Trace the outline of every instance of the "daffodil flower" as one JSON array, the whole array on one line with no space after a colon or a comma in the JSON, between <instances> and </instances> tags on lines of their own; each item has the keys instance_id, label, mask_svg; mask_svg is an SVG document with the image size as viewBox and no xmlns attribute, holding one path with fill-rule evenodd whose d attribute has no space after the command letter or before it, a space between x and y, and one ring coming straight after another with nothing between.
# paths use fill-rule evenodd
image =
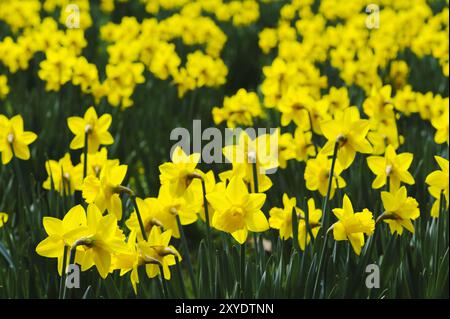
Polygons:
<instances>
[{"instance_id":1,"label":"daffodil flower","mask_svg":"<svg viewBox=\"0 0 450 319\"><path fill-rule=\"evenodd\" d=\"M17 115L9 119L3 115L0 115L0 152L2 156L2 164L6 165L10 162L14 155L16 157L23 160L28 160L30 157L30 151L28 146L36 140L37 136L35 133L28 131L24 131L24 125L22 115Z\"/></svg>"},{"instance_id":2,"label":"daffodil flower","mask_svg":"<svg viewBox=\"0 0 450 319\"><path fill-rule=\"evenodd\" d=\"M389 225L392 234L396 233L402 235L404 228L414 234L414 227L411 221L417 219L420 215L420 211L416 199L407 196L407 192L406 187L403 186L397 190L393 190L390 192L382 192L381 197L385 211L378 219L377 222L382 220Z\"/></svg>"},{"instance_id":3,"label":"daffodil flower","mask_svg":"<svg viewBox=\"0 0 450 319\"><path fill-rule=\"evenodd\" d=\"M64 255L64 248L66 247L70 248L76 240L87 235L88 233L86 215L84 209L81 205L77 205L68 211L62 220L52 217L44 217L43 221L43 225L48 237L39 243L35 250L39 255L50 258L57 258L58 263L57 264L58 272L61 276L62 272ZM69 251L67 251L67 257L69 255Z\"/></svg>"},{"instance_id":4,"label":"daffodil flower","mask_svg":"<svg viewBox=\"0 0 450 319\"><path fill-rule=\"evenodd\" d=\"M431 211L431 217L439 217L439 210L441 203L441 193L443 193L445 197L446 204L447 210L449 206L449 162L448 160L438 156L435 156L435 159L439 165L440 169L432 172L426 177L425 183L429 185L429 192L436 200L433 205Z\"/></svg>"},{"instance_id":5,"label":"daffodil flower","mask_svg":"<svg viewBox=\"0 0 450 319\"><path fill-rule=\"evenodd\" d=\"M88 140L88 153L94 153L98 151L100 145L108 145L113 144L114 140L112 136L108 131L112 121L112 118L110 114L104 114L99 119L94 107L90 107L86 112L83 117L68 117L68 124L69 128L75 136L70 145L70 148L75 150L85 148L85 135L88 135L87 142Z\"/></svg>"},{"instance_id":6,"label":"daffodil flower","mask_svg":"<svg viewBox=\"0 0 450 319\"><path fill-rule=\"evenodd\" d=\"M1 228L7 223L8 219L8 214L3 212L0 212L0 228Z\"/></svg>"},{"instance_id":7,"label":"daffodil flower","mask_svg":"<svg viewBox=\"0 0 450 319\"><path fill-rule=\"evenodd\" d=\"M370 127L369 121L360 119L359 110L355 107L349 107L344 110L335 114L335 118L332 120L328 120L321 123L321 130L328 141L320 152L326 155L332 155L334 150L335 144L338 143L338 147L337 158L344 170L349 167L355 158L356 152L365 153L372 153L372 147L366 138Z\"/></svg>"},{"instance_id":8,"label":"daffodil flower","mask_svg":"<svg viewBox=\"0 0 450 319\"><path fill-rule=\"evenodd\" d=\"M120 197L121 189L121 185L127 173L127 165L118 165L115 163L111 163L110 165L106 165L102 171L99 177L91 175L85 178L82 188L82 195L87 203L94 203L99 208L102 213L107 209L109 213L114 215L119 221L122 217L122 203Z\"/></svg>"},{"instance_id":9,"label":"daffodil flower","mask_svg":"<svg viewBox=\"0 0 450 319\"><path fill-rule=\"evenodd\" d=\"M264 214L261 209L265 201L266 195L261 193L249 193L248 189L242 179L233 176L225 191L211 193L207 195L208 201L215 210L215 212L212 223L216 229L229 233L241 244L245 242L249 231L256 232L263 232L269 228L269 224Z\"/></svg>"},{"instance_id":10,"label":"daffodil flower","mask_svg":"<svg viewBox=\"0 0 450 319\"><path fill-rule=\"evenodd\" d=\"M309 159L307 162L304 174L307 189L313 191L318 190L322 196L326 196L327 192L328 184L328 180L330 175L331 165L332 160L323 154L319 153L317 157L313 159ZM347 185L345 181L340 175L342 171L342 167L337 161L333 173L334 177L331 184L330 198L334 198L335 190L338 189L343 188Z\"/></svg>"},{"instance_id":11,"label":"daffodil flower","mask_svg":"<svg viewBox=\"0 0 450 319\"><path fill-rule=\"evenodd\" d=\"M373 215L368 209L364 209L362 212L354 213L352 204L348 196L344 194L343 207L333 209L333 213L338 219L338 221L332 225L333 234L335 241L341 241L346 240L350 241L355 253L359 255L364 244L365 243L364 234L369 235L373 234L375 227L375 222L373 219Z\"/></svg>"},{"instance_id":12,"label":"daffodil flower","mask_svg":"<svg viewBox=\"0 0 450 319\"><path fill-rule=\"evenodd\" d=\"M169 266L175 265L176 261L175 257L178 257L181 261L181 256L177 250L171 245L169 245L172 234L172 230L161 231L159 227L153 227L147 242L143 241L139 242L139 248L143 259L146 265L146 273L149 278L153 278L160 274L160 266L162 269L164 279L169 280L171 279L171 274Z\"/></svg>"},{"instance_id":13,"label":"daffodil flower","mask_svg":"<svg viewBox=\"0 0 450 319\"><path fill-rule=\"evenodd\" d=\"M299 215L301 211L300 208L296 207L296 198L289 198L286 193L282 196L283 208L273 207L269 212L269 224L271 228L279 230L280 239L287 240L288 238L292 238L293 234L292 225L292 211L295 207L296 214Z\"/></svg>"},{"instance_id":14,"label":"daffodil flower","mask_svg":"<svg viewBox=\"0 0 450 319\"><path fill-rule=\"evenodd\" d=\"M199 170L196 167L200 159L200 153L195 153L187 156L181 147L177 146L172 155L172 162L165 163L159 166L160 174L160 180L162 185L169 185L172 192L177 196L182 196L185 191L189 188L196 188L201 190L201 182L196 176L202 177L203 173Z\"/></svg>"},{"instance_id":15,"label":"daffodil flower","mask_svg":"<svg viewBox=\"0 0 450 319\"><path fill-rule=\"evenodd\" d=\"M316 208L315 203L313 198L310 198L307 203L308 209L308 223L309 225L307 226L305 213L302 210L300 213L300 217L298 225L298 240L300 248L304 251L306 247L309 243L311 239L311 236L309 232L307 227L310 228L313 237L316 238L319 231L321 227L320 219L322 218L322 209Z\"/></svg>"},{"instance_id":16,"label":"daffodil flower","mask_svg":"<svg viewBox=\"0 0 450 319\"><path fill-rule=\"evenodd\" d=\"M81 265L81 270L86 271L95 265L101 277L104 279L112 269L112 255L128 252L125 242L125 237L117 224L117 219L112 215L107 215L103 216L101 212L95 204L89 204L87 211L87 222L86 224L87 230L84 236L80 237L72 244L72 248L76 248L75 262Z\"/></svg>"},{"instance_id":17,"label":"daffodil flower","mask_svg":"<svg viewBox=\"0 0 450 319\"><path fill-rule=\"evenodd\" d=\"M393 146L389 145L386 149L385 157L377 156L371 156L366 159L369 167L376 177L372 184L372 188L378 189L385 185L389 176L390 190L397 190L400 186L402 182L411 185L415 183L413 176L408 171L409 168L413 160L413 153L406 153L396 154Z\"/></svg>"},{"instance_id":18,"label":"daffodil flower","mask_svg":"<svg viewBox=\"0 0 450 319\"><path fill-rule=\"evenodd\" d=\"M67 153L58 161L50 160L45 162L45 166L47 173L48 177L43 184L43 188L49 190L53 189L61 194L72 195L76 191L80 191L82 188L83 176L82 167L80 164L73 166L70 155L71 154Z\"/></svg>"},{"instance_id":19,"label":"daffodil flower","mask_svg":"<svg viewBox=\"0 0 450 319\"><path fill-rule=\"evenodd\" d=\"M177 216L179 217L182 225L190 225L198 220L198 213L202 205L202 197L196 196L192 189L184 192L183 196L176 196L171 190L170 185L165 185L160 187L156 205L153 206L157 209L155 213L155 219L159 221L163 225L165 229L170 229L175 238L180 238L180 233L177 222Z\"/></svg>"},{"instance_id":20,"label":"daffodil flower","mask_svg":"<svg viewBox=\"0 0 450 319\"><path fill-rule=\"evenodd\" d=\"M145 232L149 236L151 229L155 226L159 226L164 227L161 222L157 219L159 214L160 214L161 208L157 198L145 198L147 199L136 198L136 202L138 206L139 212L141 216ZM132 231L136 232L139 239L142 240L142 235L136 211L133 211L129 218L126 222L126 226Z\"/></svg>"},{"instance_id":21,"label":"daffodil flower","mask_svg":"<svg viewBox=\"0 0 450 319\"><path fill-rule=\"evenodd\" d=\"M107 165L119 165L119 160L115 159L114 160L108 159L108 153L107 149L103 146L98 152L90 154L88 152L87 161L88 165L87 166L87 176L91 175L99 177L103 169ZM84 167L84 158L85 158L84 154L81 154L80 159L80 167Z\"/></svg>"}]
</instances>

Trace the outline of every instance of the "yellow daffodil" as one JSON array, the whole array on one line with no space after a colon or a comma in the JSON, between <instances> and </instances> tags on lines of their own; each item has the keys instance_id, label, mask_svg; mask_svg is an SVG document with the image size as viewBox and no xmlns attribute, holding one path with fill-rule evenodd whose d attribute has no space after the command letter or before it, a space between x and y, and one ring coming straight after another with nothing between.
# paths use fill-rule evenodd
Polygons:
<instances>
[{"instance_id":1,"label":"yellow daffodil","mask_svg":"<svg viewBox=\"0 0 450 319\"><path fill-rule=\"evenodd\" d=\"M269 212L269 224L271 228L279 230L280 239L287 240L288 238L292 238L293 234L292 223L292 212L295 207L296 214L300 216L300 208L296 207L296 198L289 198L285 192L282 198L284 208L273 207Z\"/></svg>"},{"instance_id":2,"label":"yellow daffodil","mask_svg":"<svg viewBox=\"0 0 450 319\"><path fill-rule=\"evenodd\" d=\"M24 131L24 125L22 115L17 115L9 119L3 115L0 114L0 151L2 155L2 163L5 165L9 163L14 155L16 157L23 160L28 160L30 157L30 151L28 146L36 140L37 136L35 133L28 131Z\"/></svg>"},{"instance_id":3,"label":"yellow daffodil","mask_svg":"<svg viewBox=\"0 0 450 319\"><path fill-rule=\"evenodd\" d=\"M83 179L82 172L83 168L80 164L73 166L70 155L71 154L67 153L58 161L50 160L45 162L45 166L47 173L48 177L43 184L43 188L49 190L53 189L61 194L72 195L76 191L80 191L82 188Z\"/></svg>"},{"instance_id":4,"label":"yellow daffodil","mask_svg":"<svg viewBox=\"0 0 450 319\"><path fill-rule=\"evenodd\" d=\"M70 247L73 245L76 240L86 235L87 233L87 226L86 214L83 207L81 205L77 205L68 211L62 220L52 217L44 217L43 221L43 225L48 237L39 243L35 250L39 255L50 258L57 258L58 272L61 276L62 272L64 253L64 247L68 247L66 257L68 261Z\"/></svg>"},{"instance_id":5,"label":"yellow daffodil","mask_svg":"<svg viewBox=\"0 0 450 319\"><path fill-rule=\"evenodd\" d=\"M159 166L161 185L168 185L175 196L182 196L185 191L189 188L197 188L201 187L200 180L196 176L200 177L204 174L199 170L196 167L200 159L200 153L195 153L187 156L181 147L177 146L172 155L172 162L167 162Z\"/></svg>"},{"instance_id":6,"label":"yellow daffodil","mask_svg":"<svg viewBox=\"0 0 450 319\"><path fill-rule=\"evenodd\" d=\"M375 227L375 222L373 219L373 214L367 209L365 209L361 212L354 213L352 204L348 196L344 194L343 207L333 209L333 213L338 219L338 221L332 225L333 234L335 241L349 240L356 254L359 255L364 244L365 243L364 234L371 236L373 234Z\"/></svg>"},{"instance_id":7,"label":"yellow daffodil","mask_svg":"<svg viewBox=\"0 0 450 319\"><path fill-rule=\"evenodd\" d=\"M70 145L70 149L80 149L85 147L85 135L88 134L88 153L94 153L98 151L100 145L111 145L114 141L112 135L108 132L112 119L111 115L107 114L102 115L99 119L94 107L90 107L86 112L83 118L81 117L68 117L68 124L69 128L75 136Z\"/></svg>"},{"instance_id":8,"label":"yellow daffodil","mask_svg":"<svg viewBox=\"0 0 450 319\"><path fill-rule=\"evenodd\" d=\"M356 152L365 153L372 153L372 147L366 138L368 132L370 127L368 120L361 120L358 109L355 107L350 107L336 114L335 119L322 122L321 125L321 129L324 135L328 140L321 151L324 155L329 155L333 154L335 143L339 143L337 158L342 167L345 169L349 167L355 158Z\"/></svg>"},{"instance_id":9,"label":"yellow daffodil","mask_svg":"<svg viewBox=\"0 0 450 319\"><path fill-rule=\"evenodd\" d=\"M403 186L397 190L394 190L390 192L382 192L381 197L385 211L379 218L388 224L393 235L396 231L400 236L403 232L403 227L414 234L414 227L411 221L417 219L420 215L420 211L418 207L418 203L413 197L408 197L406 188Z\"/></svg>"},{"instance_id":10,"label":"yellow daffodil","mask_svg":"<svg viewBox=\"0 0 450 319\"><path fill-rule=\"evenodd\" d=\"M155 226L160 226L164 227L161 222L157 218L161 208L158 202L157 198L145 198L147 199L136 198L136 202L138 207L147 236L150 234L151 229ZM132 231L136 233L139 239L142 239L142 235L138 219L135 211L133 211L129 218L126 222L126 226Z\"/></svg>"},{"instance_id":11,"label":"yellow daffodil","mask_svg":"<svg viewBox=\"0 0 450 319\"><path fill-rule=\"evenodd\" d=\"M443 193L446 203L447 210L449 206L449 162L447 159L437 156L434 157L440 168L441 169L432 172L426 177L425 183L429 185L428 189L430 194L436 199L432 207L431 212L431 217L439 217L441 202L441 193Z\"/></svg>"},{"instance_id":12,"label":"yellow daffodil","mask_svg":"<svg viewBox=\"0 0 450 319\"><path fill-rule=\"evenodd\" d=\"M213 207L215 211L213 219L213 226L217 229L229 233L241 244L245 242L249 231L256 232L263 232L269 228L269 224L264 214L261 209L265 201L266 195L259 193L249 193L247 188L243 180L236 177L233 177L224 192L216 192L208 194L207 198L209 202Z\"/></svg>"},{"instance_id":13,"label":"yellow daffodil","mask_svg":"<svg viewBox=\"0 0 450 319\"><path fill-rule=\"evenodd\" d=\"M367 158L367 162L370 169L376 176L376 177L372 184L372 188L376 189L380 188L386 184L388 177L391 190L397 190L400 186L402 182L411 185L415 183L413 176L408 171L409 168L413 160L413 153L402 153L397 155L393 146L389 145L386 149L385 157L377 156L371 156Z\"/></svg>"},{"instance_id":14,"label":"yellow daffodil","mask_svg":"<svg viewBox=\"0 0 450 319\"><path fill-rule=\"evenodd\" d=\"M253 119L262 115L262 111L258 95L253 92L248 92L244 89L240 89L234 96L229 97L225 97L222 108L215 107L212 109L212 113L215 124L219 124L226 120L227 123L227 127L232 128L236 127L236 125L253 126Z\"/></svg>"},{"instance_id":15,"label":"yellow daffodil","mask_svg":"<svg viewBox=\"0 0 450 319\"><path fill-rule=\"evenodd\" d=\"M171 274L169 266L172 266L176 264L175 256L181 260L181 256L177 250L171 245L169 245L172 234L172 230L161 231L159 227L153 227L147 242L143 241L139 242L139 248L145 261L151 259L156 262L146 262L146 272L149 278L153 278L160 274L160 267L162 267L164 279L169 280L171 279Z\"/></svg>"},{"instance_id":16,"label":"yellow daffodil","mask_svg":"<svg viewBox=\"0 0 450 319\"><path fill-rule=\"evenodd\" d=\"M170 229L175 238L180 238L180 234L176 217L178 214L181 224L182 225L188 225L198 221L198 213L202 206L202 197L194 196L199 193L190 189L184 192L183 196L176 196L171 190L169 185L160 186L157 202L154 206L155 211L155 219L163 225L165 229Z\"/></svg>"},{"instance_id":17,"label":"yellow daffodil","mask_svg":"<svg viewBox=\"0 0 450 319\"><path fill-rule=\"evenodd\" d=\"M447 105L442 115L434 117L431 121L431 122L433 126L436 130L435 138L434 139L437 144L441 144L445 143L449 144L449 109L448 102L447 100Z\"/></svg>"},{"instance_id":18,"label":"yellow daffodil","mask_svg":"<svg viewBox=\"0 0 450 319\"><path fill-rule=\"evenodd\" d=\"M306 246L310 242L311 238L308 228L309 227L314 238L316 237L321 227L320 219L322 218L322 209L316 208L315 203L313 198L310 198L307 203L308 207L308 226L307 226L306 221L306 217L303 211L299 212L301 213L298 226L298 239L300 248L304 251Z\"/></svg>"},{"instance_id":19,"label":"yellow daffodil","mask_svg":"<svg viewBox=\"0 0 450 319\"><path fill-rule=\"evenodd\" d=\"M223 148L223 153L228 161L233 164L233 170L228 177L234 176L238 176L242 178L250 185L252 190L255 190L254 184L253 167L253 163L256 163L256 169L258 177L258 191L266 191L272 184L263 178L265 172L275 169L279 166L278 157L278 132L271 134L267 134L261 135L254 139L252 139L246 131L242 131L238 139L238 143L234 145L228 145ZM223 174L222 180L226 178ZM264 182L266 187L262 188Z\"/></svg>"},{"instance_id":20,"label":"yellow daffodil","mask_svg":"<svg viewBox=\"0 0 450 319\"><path fill-rule=\"evenodd\" d=\"M122 217L122 203L119 195L121 192L120 188L121 184L125 178L127 171L127 165L118 165L113 163L104 167L99 177L92 175L86 177L82 187L82 195L87 203L94 203L103 213L106 209L111 214L113 214L119 221Z\"/></svg>"},{"instance_id":21,"label":"yellow daffodil","mask_svg":"<svg viewBox=\"0 0 450 319\"><path fill-rule=\"evenodd\" d=\"M300 128L298 128L295 130L293 142L295 147L295 159L298 161L303 161L307 162L308 158L312 157L316 155L315 147L312 141L312 132L309 131L305 132Z\"/></svg>"},{"instance_id":22,"label":"yellow daffodil","mask_svg":"<svg viewBox=\"0 0 450 319\"><path fill-rule=\"evenodd\" d=\"M104 167L108 165L112 166L119 165L119 160L112 160L108 159L108 154L107 150L104 146L98 152L90 154L88 153L87 157L88 157L87 164L88 162L87 169L87 176L91 175L99 177ZM80 163L80 168L84 167L84 161L85 155L83 152L80 157L81 162Z\"/></svg>"},{"instance_id":23,"label":"yellow daffodil","mask_svg":"<svg viewBox=\"0 0 450 319\"><path fill-rule=\"evenodd\" d=\"M73 243L77 248L75 260L80 265L82 271L89 270L94 264L103 280L111 270L112 254L127 253L127 248L125 242L125 237L122 232L118 227L116 218L112 215L103 216L100 210L93 204L89 204L87 210L87 230L85 235L79 238Z\"/></svg>"},{"instance_id":24,"label":"yellow daffodil","mask_svg":"<svg viewBox=\"0 0 450 319\"><path fill-rule=\"evenodd\" d=\"M7 223L8 219L8 214L3 212L0 212L0 228L1 228Z\"/></svg>"},{"instance_id":25,"label":"yellow daffodil","mask_svg":"<svg viewBox=\"0 0 450 319\"><path fill-rule=\"evenodd\" d=\"M306 164L304 175L305 180L307 189L314 191L319 191L322 196L326 196L327 192L328 184L328 180L330 175L332 160L323 154L319 153L317 157L313 159L309 159ZM332 184L331 182L330 198L334 198L335 190L338 189L343 188L347 185L345 181L340 175L343 170L338 161L337 163L336 161L334 170Z\"/></svg>"}]
</instances>

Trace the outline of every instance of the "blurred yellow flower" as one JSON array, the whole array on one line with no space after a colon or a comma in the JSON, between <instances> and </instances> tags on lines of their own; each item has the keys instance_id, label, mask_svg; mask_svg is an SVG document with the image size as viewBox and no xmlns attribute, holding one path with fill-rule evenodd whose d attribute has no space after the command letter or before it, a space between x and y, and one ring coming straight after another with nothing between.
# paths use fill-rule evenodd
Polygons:
<instances>
[{"instance_id":1,"label":"blurred yellow flower","mask_svg":"<svg viewBox=\"0 0 450 319\"><path fill-rule=\"evenodd\" d=\"M3 212L0 212L0 228L4 226L7 223L8 219L8 214Z\"/></svg>"}]
</instances>

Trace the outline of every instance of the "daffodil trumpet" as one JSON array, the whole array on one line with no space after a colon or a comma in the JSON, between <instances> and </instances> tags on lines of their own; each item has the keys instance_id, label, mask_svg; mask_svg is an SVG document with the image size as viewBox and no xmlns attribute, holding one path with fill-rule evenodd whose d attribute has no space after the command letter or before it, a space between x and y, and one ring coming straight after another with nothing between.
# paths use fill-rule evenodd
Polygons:
<instances>
[{"instance_id":1,"label":"daffodil trumpet","mask_svg":"<svg viewBox=\"0 0 450 319\"><path fill-rule=\"evenodd\" d=\"M324 201L322 209L324 215L323 216L323 222L325 229L328 227L328 220L327 207L331 191L332 182L334 174L334 170L337 158L337 155L340 143L343 143L345 138L341 134L337 139L335 143L334 148L332 160L331 167L328 179L327 192Z\"/></svg>"}]
</instances>

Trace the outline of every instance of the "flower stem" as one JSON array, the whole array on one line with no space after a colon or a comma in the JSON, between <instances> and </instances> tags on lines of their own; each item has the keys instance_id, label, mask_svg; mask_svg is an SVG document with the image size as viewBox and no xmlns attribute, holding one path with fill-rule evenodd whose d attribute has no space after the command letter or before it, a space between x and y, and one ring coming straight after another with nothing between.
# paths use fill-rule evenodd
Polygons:
<instances>
[{"instance_id":1,"label":"flower stem","mask_svg":"<svg viewBox=\"0 0 450 319\"><path fill-rule=\"evenodd\" d=\"M64 252L63 259L62 270L59 287L59 292L58 299L60 299L62 298L63 288L63 284L65 285L66 272L67 262L67 257L68 247L66 246L64 246Z\"/></svg>"},{"instance_id":2,"label":"flower stem","mask_svg":"<svg viewBox=\"0 0 450 319\"><path fill-rule=\"evenodd\" d=\"M241 246L240 267L240 290L241 298L244 298L245 292L245 259L246 249L245 244L244 242Z\"/></svg>"},{"instance_id":3,"label":"flower stem","mask_svg":"<svg viewBox=\"0 0 450 319\"><path fill-rule=\"evenodd\" d=\"M319 279L321 276L321 271L324 257L326 245L327 245L327 239L328 237L326 232L325 234L324 241L321 252L317 272L316 278L314 286L313 293L312 297L315 298L318 285Z\"/></svg>"},{"instance_id":4,"label":"flower stem","mask_svg":"<svg viewBox=\"0 0 450 319\"><path fill-rule=\"evenodd\" d=\"M137 196L133 196L135 195L131 196L133 204L133 205L135 208L137 217L142 234L144 240L147 241L148 239L145 229L140 212L137 204L136 197Z\"/></svg>"},{"instance_id":5,"label":"flower stem","mask_svg":"<svg viewBox=\"0 0 450 319\"><path fill-rule=\"evenodd\" d=\"M178 256L175 256L176 266L178 276L180 285L181 286L182 294L183 298L186 298L187 294L186 295L186 290L182 273L180 265L180 261Z\"/></svg>"},{"instance_id":6,"label":"flower stem","mask_svg":"<svg viewBox=\"0 0 450 319\"><path fill-rule=\"evenodd\" d=\"M322 209L323 214L324 228L325 230L328 229L328 215L327 213L328 203L330 199L331 190L333 177L334 173L335 164L336 162L338 149L339 145L339 141L336 141L334 148L331 167L328 180L327 193L325 198L324 201Z\"/></svg>"},{"instance_id":7,"label":"flower stem","mask_svg":"<svg viewBox=\"0 0 450 319\"><path fill-rule=\"evenodd\" d=\"M292 212L292 226L293 240L293 244L294 248L297 252L301 252L300 251L298 236L298 222L297 215L295 207L293 207Z\"/></svg>"},{"instance_id":8,"label":"flower stem","mask_svg":"<svg viewBox=\"0 0 450 319\"><path fill-rule=\"evenodd\" d=\"M211 227L210 225L209 214L208 203L206 197L206 187L204 179L202 177L201 181L203 197L203 203L205 215L206 225L206 238L208 247L211 252L212 247L211 244L210 232Z\"/></svg>"},{"instance_id":9,"label":"flower stem","mask_svg":"<svg viewBox=\"0 0 450 319\"><path fill-rule=\"evenodd\" d=\"M254 193L259 193L259 184L257 171L256 158L255 160L252 164L253 182L254 186L253 191L254 189ZM258 242L258 235L257 233L253 233L253 237L254 241L256 256L257 254L257 259L259 259L260 254Z\"/></svg>"},{"instance_id":10,"label":"flower stem","mask_svg":"<svg viewBox=\"0 0 450 319\"><path fill-rule=\"evenodd\" d=\"M84 148L84 157L83 174L83 181L86 177L87 175L87 171L88 163L87 165L88 157L88 132L85 133Z\"/></svg>"},{"instance_id":11,"label":"flower stem","mask_svg":"<svg viewBox=\"0 0 450 319\"><path fill-rule=\"evenodd\" d=\"M164 273L163 268L161 264L159 264L160 277L161 285L162 285L164 298L168 298L169 296L166 282L164 278Z\"/></svg>"},{"instance_id":12,"label":"flower stem","mask_svg":"<svg viewBox=\"0 0 450 319\"><path fill-rule=\"evenodd\" d=\"M198 295L196 282L195 279L192 263L190 257L189 251L186 239L179 215L177 213L176 218L176 219L180 235L181 241L188 266L189 273L191 282L193 289L195 297L196 296Z\"/></svg>"}]
</instances>

